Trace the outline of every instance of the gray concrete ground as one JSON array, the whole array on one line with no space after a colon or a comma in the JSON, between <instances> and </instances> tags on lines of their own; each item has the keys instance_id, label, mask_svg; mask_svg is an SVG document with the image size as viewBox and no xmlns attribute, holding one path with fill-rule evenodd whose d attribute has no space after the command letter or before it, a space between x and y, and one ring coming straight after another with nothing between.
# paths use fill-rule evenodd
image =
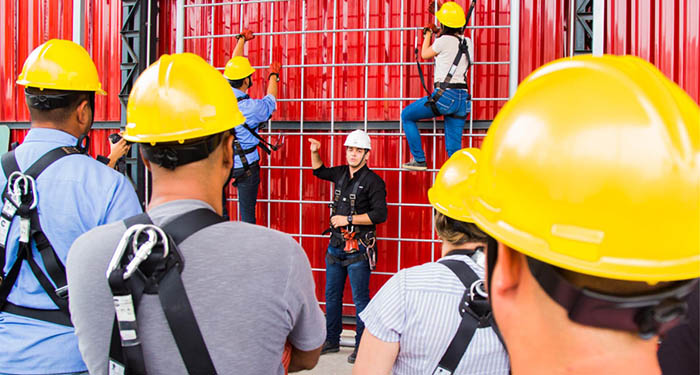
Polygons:
<instances>
[{"instance_id":1,"label":"gray concrete ground","mask_svg":"<svg viewBox=\"0 0 700 375\"><path fill-rule=\"evenodd\" d=\"M325 354L320 357L319 362L315 368L309 371L298 372L298 374L309 375L350 375L352 372L352 367L353 365L347 362L347 357L353 352L353 346L343 346L346 345L353 345L355 332L354 331L344 330L341 336L341 347L339 352Z\"/></svg>"}]
</instances>

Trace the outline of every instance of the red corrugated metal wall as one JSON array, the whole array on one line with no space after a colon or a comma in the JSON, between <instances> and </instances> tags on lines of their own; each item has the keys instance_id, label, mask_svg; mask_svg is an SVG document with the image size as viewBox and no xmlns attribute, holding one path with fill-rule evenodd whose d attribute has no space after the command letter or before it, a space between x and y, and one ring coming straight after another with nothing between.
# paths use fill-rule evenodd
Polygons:
<instances>
[{"instance_id":1,"label":"red corrugated metal wall","mask_svg":"<svg viewBox=\"0 0 700 375\"><path fill-rule=\"evenodd\" d=\"M52 38L72 39L73 0L45 0L11 1L0 1L0 17L3 21L3 32L0 38L2 42L2 52L0 56L0 79L3 91L3 100L0 104L0 121L29 121L29 115L24 102L23 87L19 87L14 83L21 70L25 59L35 47ZM117 96L120 89L121 40L119 35L121 19L121 2L117 0L106 1L98 0L85 0L86 4L85 25L86 29L84 45L95 61L103 87L109 94L105 97L97 95L95 121L120 121L121 106Z\"/></svg>"},{"instance_id":2,"label":"red corrugated metal wall","mask_svg":"<svg viewBox=\"0 0 700 375\"><path fill-rule=\"evenodd\" d=\"M247 53L254 65L268 66L271 58L291 67L284 69L280 97L284 99L306 98L304 102L282 102L272 121L304 122L381 121L398 121L401 109L409 101L389 100L370 100L365 108L364 101L335 101L332 109L328 98L366 98L380 98L417 97L422 95L415 65L390 65L386 63L413 63L414 30L394 30L403 27L420 27L431 19L422 0L370 0L368 19L365 1L337 0L337 10L333 0L294 1L220 6L214 8L187 8L185 35L234 34L244 25L260 33L275 33L272 37L263 34L248 44ZM652 62L690 94L696 101L700 101L700 7L696 0L663 1L659 0L613 0L606 2L605 49L608 53L638 55ZM319 300L323 300L323 257L327 240L316 237L327 223L328 208L322 202L331 199L329 185L311 176L307 138L315 132L304 130L304 136L288 135L285 148L265 160L258 213L259 222L296 235L308 253L316 273ZM375 141L369 164L388 182L389 220L378 228L380 237L404 239L381 241L378 272L372 279L371 289L374 293L393 271L437 258L438 249L418 240L433 239L430 208L424 206L427 202L426 192L435 173L404 173L395 169L409 157L405 141L394 131L376 131ZM0 2L0 19L4 20L0 69L3 97L0 107L0 122L29 121L21 90L13 83L28 53L41 42L55 37L70 39L72 35L72 0L32 0ZM91 52L109 96L98 99L96 121L119 121L121 108L117 96L120 86L119 78L121 1L87 0L85 47ZM569 0L521 0L520 53L519 70L521 79L540 65L565 55L565 27ZM474 69L474 97L494 98L507 96L508 65L476 65ZM507 29L475 30L476 61L508 61L509 33ZM231 37L188 40L184 49L212 60L215 67L222 67L231 55L235 40ZM158 53L169 53L175 50L175 0L160 0ZM510 5L509 0L479 0L474 17L475 25L508 25ZM343 160L342 135L320 135L324 160L338 163ZM426 153L437 168L446 158L442 135L424 139ZM474 105L474 119L492 119L504 101L477 101ZM92 131L92 154L108 153L107 130ZM264 69L256 77L253 96L262 95L266 75ZM365 64L365 45L369 47L367 59L373 66L308 66L312 64ZM481 135L464 138L464 145L480 145ZM383 31L355 31L327 32L323 31L364 29L368 23L370 29L390 29ZM26 131L13 129L12 140L22 140ZM304 165L302 171L275 167ZM229 208L235 215L235 205L233 201ZM321 30L303 35L301 31ZM432 68L427 66L428 76L432 76ZM192 4L212 1L187 1ZM350 302L348 288L345 301ZM459 0L466 7L467 0Z\"/></svg>"}]
</instances>

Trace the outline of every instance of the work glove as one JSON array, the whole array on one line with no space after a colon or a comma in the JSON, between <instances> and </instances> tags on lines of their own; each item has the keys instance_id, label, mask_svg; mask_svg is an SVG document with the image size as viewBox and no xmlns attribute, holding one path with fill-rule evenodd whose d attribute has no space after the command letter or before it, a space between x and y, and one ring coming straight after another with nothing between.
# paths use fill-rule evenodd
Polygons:
<instances>
[{"instance_id":1,"label":"work glove","mask_svg":"<svg viewBox=\"0 0 700 375\"><path fill-rule=\"evenodd\" d=\"M255 38L254 34L251 30L247 29L244 29L241 33L238 38L243 38L246 40L244 41L249 41Z\"/></svg>"},{"instance_id":2,"label":"work glove","mask_svg":"<svg viewBox=\"0 0 700 375\"><path fill-rule=\"evenodd\" d=\"M423 34L425 37L425 34L429 31L435 34L439 31L438 27L434 24L433 23L429 23L425 25L423 29Z\"/></svg>"},{"instance_id":3,"label":"work glove","mask_svg":"<svg viewBox=\"0 0 700 375\"><path fill-rule=\"evenodd\" d=\"M429 0L428 5L428 12L433 15L434 15L436 8L435 4L436 0ZM437 9L438 9L442 6L444 2L442 1L438 1Z\"/></svg>"},{"instance_id":4,"label":"work glove","mask_svg":"<svg viewBox=\"0 0 700 375\"><path fill-rule=\"evenodd\" d=\"M281 68L281 64L278 62L272 62L269 68L270 72L270 75L276 74L279 79Z\"/></svg>"}]
</instances>

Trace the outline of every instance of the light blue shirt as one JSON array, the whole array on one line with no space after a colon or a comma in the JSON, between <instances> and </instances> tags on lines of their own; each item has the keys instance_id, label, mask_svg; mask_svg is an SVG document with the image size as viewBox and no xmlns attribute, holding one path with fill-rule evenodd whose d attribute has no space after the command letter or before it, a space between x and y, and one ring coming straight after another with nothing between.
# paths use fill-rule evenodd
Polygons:
<instances>
[{"instance_id":1,"label":"light blue shirt","mask_svg":"<svg viewBox=\"0 0 700 375\"><path fill-rule=\"evenodd\" d=\"M415 375L432 374L447 349L459 326L461 319L458 308L466 288L455 274L447 267L438 263L428 263L423 265L401 270L388 281L384 285L360 314L367 330L383 342L399 342L399 352L392 369L392 375ZM509 361L506 351L491 327L477 329L454 374L478 374L507 375L509 371ZM480 278L484 278L484 269L475 263L468 255L451 255L443 258L464 261Z\"/></svg>"},{"instance_id":2,"label":"light blue shirt","mask_svg":"<svg viewBox=\"0 0 700 375\"><path fill-rule=\"evenodd\" d=\"M43 230L61 261L65 264L69 248L77 237L97 226L124 219L142 212L138 199L132 186L125 176L86 155L74 154L59 159L42 172L37 181L39 219ZM11 314L0 311L0 371L4 373L31 374L62 373L86 371L86 367L81 358L73 328ZM29 131L24 141L15 151L18 166L24 171L43 155L56 147L77 144L77 139L70 134L54 129L36 128ZM25 261L7 300L19 306L43 309L58 309L44 291ZM17 256L19 236L19 217L14 216L7 240L5 274L9 271ZM41 268L45 271L42 259L32 242L34 258ZM6 184L5 174L0 172L0 187Z\"/></svg>"},{"instance_id":3,"label":"light blue shirt","mask_svg":"<svg viewBox=\"0 0 700 375\"><path fill-rule=\"evenodd\" d=\"M276 109L276 100L273 95L269 94L261 99L254 99L250 98L238 102L238 106L246 119L246 124L257 133L259 124L267 121ZM255 146L260 142L257 138L242 126L235 127L236 137L244 150ZM259 160L260 158L257 148L246 154L246 159L249 164ZM243 166L239 156L236 155L234 161L234 168L242 168ZM237 88L233 88L234 93L237 98L241 98L247 94Z\"/></svg>"}]
</instances>

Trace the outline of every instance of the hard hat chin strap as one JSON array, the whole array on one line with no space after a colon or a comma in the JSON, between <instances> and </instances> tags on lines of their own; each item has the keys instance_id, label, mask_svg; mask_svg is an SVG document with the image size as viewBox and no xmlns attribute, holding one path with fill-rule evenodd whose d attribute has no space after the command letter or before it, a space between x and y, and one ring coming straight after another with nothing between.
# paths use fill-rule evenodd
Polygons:
<instances>
[{"instance_id":1,"label":"hard hat chin strap","mask_svg":"<svg viewBox=\"0 0 700 375\"><path fill-rule=\"evenodd\" d=\"M527 256L528 265L531 273L545 292L555 301L567 311L569 320L584 325L637 333L642 339L649 339L659 334L663 334L678 323L685 315L687 311L687 305L685 298L699 284L697 279L680 281L669 288L643 295L621 296L601 293L575 286L560 274L554 266Z\"/></svg>"}]
</instances>

